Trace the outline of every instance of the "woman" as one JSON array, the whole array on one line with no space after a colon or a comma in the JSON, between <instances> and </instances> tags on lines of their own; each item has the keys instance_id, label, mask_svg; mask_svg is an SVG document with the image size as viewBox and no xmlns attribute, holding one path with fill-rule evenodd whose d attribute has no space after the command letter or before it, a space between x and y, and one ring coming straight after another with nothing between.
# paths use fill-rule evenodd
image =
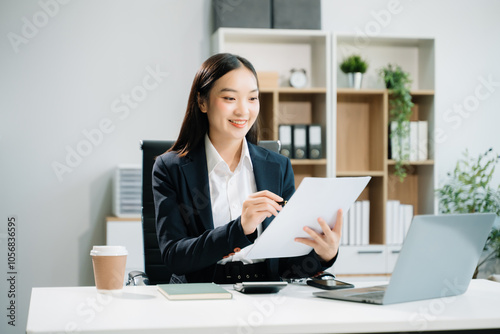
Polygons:
<instances>
[{"instance_id":1,"label":"woman","mask_svg":"<svg viewBox=\"0 0 500 334\"><path fill-rule=\"evenodd\" d=\"M240 250L251 244L282 208L278 203L291 197L295 190L293 171L287 158L257 146L258 137L259 91L257 76L254 68L246 59L230 54L216 54L205 61L194 78L184 119L178 139L170 150L157 158L153 170L153 190L155 203L157 235L163 261L174 274L172 282L200 282L233 283L239 281L265 281L285 278L310 276L331 266L336 260L341 231L342 213L338 213L338 224L331 230L321 217L318 222L324 232L320 234L308 228L303 228L312 238L296 238L297 241L313 247L312 253L301 257L255 261L248 260Z\"/></svg>"}]
</instances>

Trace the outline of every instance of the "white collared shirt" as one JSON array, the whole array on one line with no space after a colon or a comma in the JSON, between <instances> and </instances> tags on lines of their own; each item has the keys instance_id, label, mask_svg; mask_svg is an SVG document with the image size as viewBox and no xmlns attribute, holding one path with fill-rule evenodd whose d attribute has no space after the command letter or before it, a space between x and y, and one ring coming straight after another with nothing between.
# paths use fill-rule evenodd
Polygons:
<instances>
[{"instance_id":1,"label":"white collared shirt","mask_svg":"<svg viewBox=\"0 0 500 334\"><path fill-rule=\"evenodd\" d=\"M249 195L257 191L253 169L252 161L250 156L246 139L244 138L242 146L242 150L239 162L233 173L230 170L228 164L224 161L211 142L207 134L205 136L205 146L212 212L214 228L225 225L231 221L241 216L243 203ZM219 263L224 263L230 261L242 261L245 263L252 263L256 261L242 259L242 251L233 256L219 261ZM259 236L262 228L259 224L258 231Z\"/></svg>"}]
</instances>

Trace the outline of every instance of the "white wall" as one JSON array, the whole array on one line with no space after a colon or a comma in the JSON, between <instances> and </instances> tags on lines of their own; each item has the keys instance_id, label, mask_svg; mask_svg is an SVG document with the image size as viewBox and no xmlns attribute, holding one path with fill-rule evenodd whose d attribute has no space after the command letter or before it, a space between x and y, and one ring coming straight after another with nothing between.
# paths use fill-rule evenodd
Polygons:
<instances>
[{"instance_id":1,"label":"white wall","mask_svg":"<svg viewBox=\"0 0 500 334\"><path fill-rule=\"evenodd\" d=\"M438 1L422 0L418 1L406 0L378 0L334 1L324 0L322 4L322 15L323 29L343 33L362 35L393 36L434 37L436 41L436 80L435 93L436 128L440 131L436 141L436 162L438 177L442 180L448 171L452 171L457 160L462 157L462 153L467 147L472 155L476 156L491 147L500 155L500 134L498 126L500 122L500 68L498 61L500 54L500 46L496 42L500 27L500 23L497 15L500 10L500 2L493 0L467 1L442 0ZM487 88L482 83L480 78L493 81L493 85ZM494 181L497 186L500 181L500 173L496 172ZM478 90L480 98L475 98L477 86L484 86ZM456 111L461 108L462 114Z\"/></svg>"},{"instance_id":2,"label":"white wall","mask_svg":"<svg viewBox=\"0 0 500 334\"><path fill-rule=\"evenodd\" d=\"M0 233L6 233L7 217L16 214L19 222L18 239L17 325L15 329L6 325L7 296L3 277L0 300L1 332L24 332L32 287L92 285L93 279L89 251L92 245L104 243L104 220L111 212L111 175L117 163L140 163L139 139L171 139L177 136L192 78L202 61L210 54L211 6L209 0L131 1L64 1L55 8L56 0L0 2L0 143L1 160L0 169ZM381 30L380 34L436 37L436 96L437 126L443 129L447 137L437 148L438 175L442 176L450 170L465 147L475 154L491 147L500 152L499 128L500 85L494 86L490 95L460 124L443 120L439 115L473 95L481 77L500 82L500 47L496 41L500 26L497 15L500 11L500 3L494 0L422 1L400 0L401 9ZM337 1L323 0L323 26L325 30L353 33L375 19L373 15L388 7L389 0ZM56 162L67 165L68 148L89 153L79 161L73 160L72 172L57 176L52 165ZM140 93L144 78L149 89L145 97L125 116L122 94ZM100 124L108 133L94 137L95 145L86 148L84 131L99 128ZM6 273L6 239L2 238L0 261L2 274ZM16 47L8 40L10 32L27 38ZM162 71L158 84L148 78L148 69ZM29 30L25 20L37 22L41 27ZM40 3L45 4L53 16L43 15Z\"/></svg>"},{"instance_id":3,"label":"white wall","mask_svg":"<svg viewBox=\"0 0 500 334\"><path fill-rule=\"evenodd\" d=\"M176 137L183 116L192 79L201 62L210 55L210 2L201 0L195 1L70 1L57 9L53 0L41 0L56 14L44 23L39 1L19 1L2 1L0 7L0 63L1 119L0 124L1 234L6 232L8 215L17 215L19 221L18 240L18 304L17 329L20 334L25 330L31 287L93 285L93 273L89 253L92 245L105 243L105 217L112 214L112 196L111 179L113 170L118 163L141 163L140 139L170 139ZM160 82L147 78L147 96L125 115L125 104L120 102L122 94L140 94L144 79L148 74L148 67L153 71L161 71ZM58 178L52 167L53 162L66 163L67 147L90 152L79 162L74 159L72 171ZM30 38L15 51L6 34L12 32L23 37L24 17L33 22L33 16L42 25L37 34L29 30L24 31ZM5 334L7 297L5 291L5 275L6 247L3 238L1 248L2 288L0 298L1 332ZM93 137L96 144L88 149L84 143L86 137L82 132L98 128L102 121L109 133ZM120 103L113 106L121 112L115 113L112 106L115 99Z\"/></svg>"}]
</instances>

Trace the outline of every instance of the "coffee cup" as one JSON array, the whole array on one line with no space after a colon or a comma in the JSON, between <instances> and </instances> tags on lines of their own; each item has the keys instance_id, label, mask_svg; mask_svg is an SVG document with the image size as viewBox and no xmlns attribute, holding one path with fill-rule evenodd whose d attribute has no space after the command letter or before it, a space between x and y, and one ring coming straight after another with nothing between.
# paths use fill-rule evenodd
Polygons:
<instances>
[{"instance_id":1,"label":"coffee cup","mask_svg":"<svg viewBox=\"0 0 500 334\"><path fill-rule=\"evenodd\" d=\"M90 253L92 258L95 282L97 290L106 291L121 290L123 287L127 256L128 252L124 246L94 246Z\"/></svg>"}]
</instances>

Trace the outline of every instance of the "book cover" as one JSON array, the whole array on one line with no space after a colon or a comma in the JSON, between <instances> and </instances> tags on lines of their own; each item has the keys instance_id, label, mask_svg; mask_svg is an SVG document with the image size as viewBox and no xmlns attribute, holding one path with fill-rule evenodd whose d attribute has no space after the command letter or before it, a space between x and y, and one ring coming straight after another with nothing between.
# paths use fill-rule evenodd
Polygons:
<instances>
[{"instance_id":1,"label":"book cover","mask_svg":"<svg viewBox=\"0 0 500 334\"><path fill-rule=\"evenodd\" d=\"M426 121L419 121L418 124L418 160L422 161L428 159L428 122Z\"/></svg>"},{"instance_id":2,"label":"book cover","mask_svg":"<svg viewBox=\"0 0 500 334\"><path fill-rule=\"evenodd\" d=\"M392 220L393 218L392 225L392 240L391 244L400 244L401 240L399 236L400 234L401 229L400 228L401 224L400 219L400 201L396 200L392 200Z\"/></svg>"},{"instance_id":3,"label":"book cover","mask_svg":"<svg viewBox=\"0 0 500 334\"><path fill-rule=\"evenodd\" d=\"M387 200L386 205L386 214L385 235L385 242L387 245L392 244L392 233L393 225L392 206L393 204L391 200Z\"/></svg>"},{"instance_id":4,"label":"book cover","mask_svg":"<svg viewBox=\"0 0 500 334\"><path fill-rule=\"evenodd\" d=\"M363 219L362 215L363 215L362 207L362 203L361 201L357 201L353 204L355 204L356 213L355 214L355 241L355 245L361 245L362 243L362 223Z\"/></svg>"},{"instance_id":5,"label":"book cover","mask_svg":"<svg viewBox=\"0 0 500 334\"><path fill-rule=\"evenodd\" d=\"M402 157L401 157L403 161L409 161L410 153L410 144L411 146L410 139L410 123L411 122L407 121L403 123L403 125L404 131L406 135L404 137L400 138L400 142L401 148Z\"/></svg>"},{"instance_id":6,"label":"book cover","mask_svg":"<svg viewBox=\"0 0 500 334\"><path fill-rule=\"evenodd\" d=\"M214 283L185 283L183 284L161 284L157 285L158 290L165 296L170 300L189 300L212 299L232 299L232 294L220 286Z\"/></svg>"},{"instance_id":7,"label":"book cover","mask_svg":"<svg viewBox=\"0 0 500 334\"><path fill-rule=\"evenodd\" d=\"M391 132L390 136L391 146L391 158L395 160L399 160L408 161L410 158L411 143L410 142L410 121L403 122L402 126L406 134L403 138L395 134L397 127L397 123L393 121L391 124Z\"/></svg>"},{"instance_id":8,"label":"book cover","mask_svg":"<svg viewBox=\"0 0 500 334\"><path fill-rule=\"evenodd\" d=\"M343 214L343 222L341 240L341 245L348 245L349 226L349 212L350 212L352 208L350 208L347 212Z\"/></svg>"},{"instance_id":9,"label":"book cover","mask_svg":"<svg viewBox=\"0 0 500 334\"><path fill-rule=\"evenodd\" d=\"M397 244L397 226L399 218L399 210L400 202L396 200L388 200L386 203L386 240L386 244L389 245Z\"/></svg>"},{"instance_id":10,"label":"book cover","mask_svg":"<svg viewBox=\"0 0 500 334\"><path fill-rule=\"evenodd\" d=\"M418 130L419 122L413 121L411 122L410 123L410 146L409 161L417 161L418 159L418 154L419 150L418 146L419 142L419 137L418 139L419 132Z\"/></svg>"},{"instance_id":11,"label":"book cover","mask_svg":"<svg viewBox=\"0 0 500 334\"><path fill-rule=\"evenodd\" d=\"M367 200L363 200L362 203L362 245L369 245L369 229L370 221L369 223L370 209L370 202Z\"/></svg>"},{"instance_id":12,"label":"book cover","mask_svg":"<svg viewBox=\"0 0 500 334\"><path fill-rule=\"evenodd\" d=\"M397 235L396 244L400 245L401 244L403 243L404 237L405 217L404 204L400 204L399 207L399 217L397 225Z\"/></svg>"},{"instance_id":13,"label":"book cover","mask_svg":"<svg viewBox=\"0 0 500 334\"><path fill-rule=\"evenodd\" d=\"M349 228L348 231L348 245L355 245L355 215L356 211L355 207L355 203L353 203L353 204L349 210L348 223Z\"/></svg>"},{"instance_id":14,"label":"book cover","mask_svg":"<svg viewBox=\"0 0 500 334\"><path fill-rule=\"evenodd\" d=\"M396 135L397 122L393 121L390 124L390 133L391 153L390 155L391 159L398 160L400 155L400 141L399 136Z\"/></svg>"}]
</instances>

